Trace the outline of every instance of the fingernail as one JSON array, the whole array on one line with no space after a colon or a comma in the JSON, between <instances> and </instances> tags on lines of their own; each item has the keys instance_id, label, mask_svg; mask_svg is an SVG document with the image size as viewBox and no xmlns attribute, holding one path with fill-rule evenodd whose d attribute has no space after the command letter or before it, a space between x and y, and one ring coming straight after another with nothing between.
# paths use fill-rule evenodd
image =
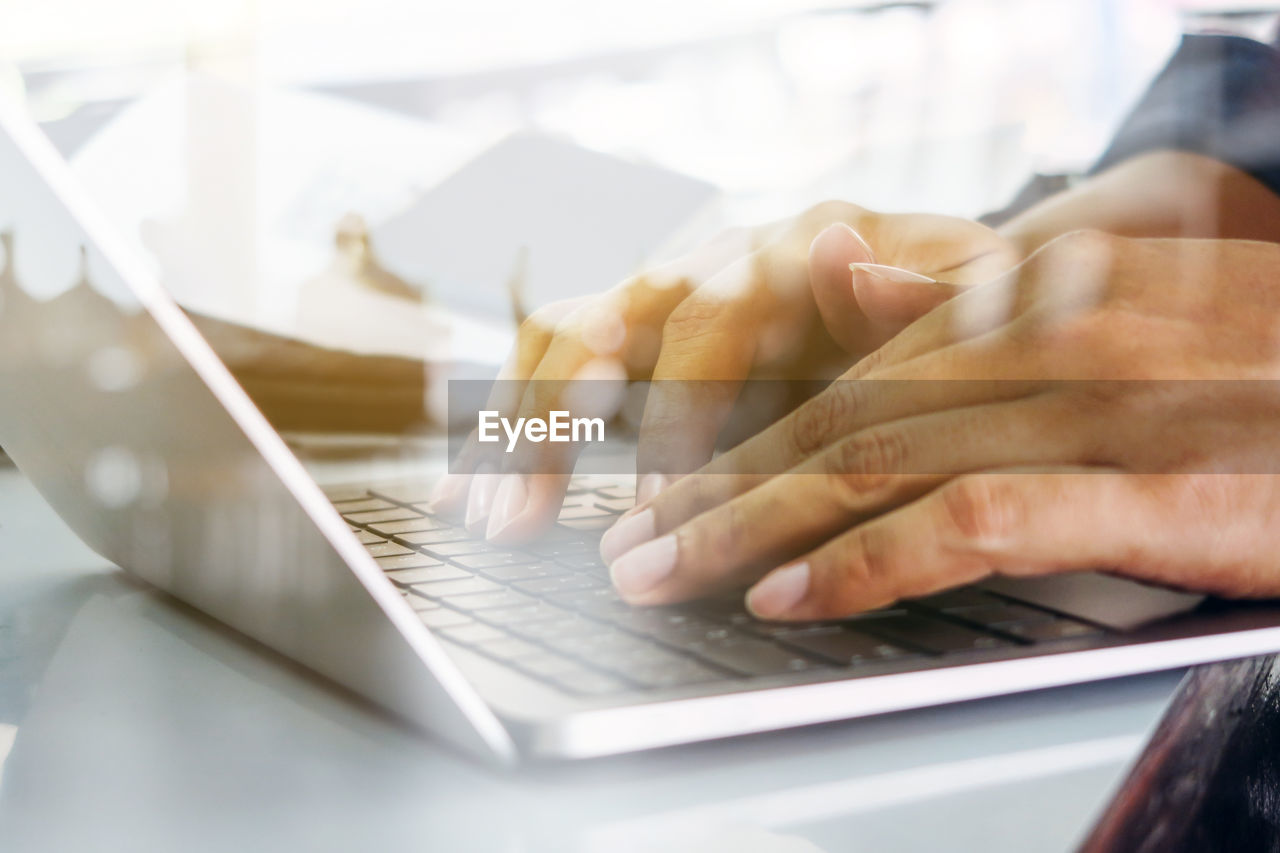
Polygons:
<instances>
[{"instance_id":1,"label":"fingernail","mask_svg":"<svg viewBox=\"0 0 1280 853\"><path fill-rule=\"evenodd\" d=\"M783 617L805 597L809 584L810 573L809 564L802 562L775 570L755 585L747 594L746 603L749 610L755 615L763 619L773 619Z\"/></svg>"},{"instance_id":2,"label":"fingernail","mask_svg":"<svg viewBox=\"0 0 1280 853\"><path fill-rule=\"evenodd\" d=\"M616 589L625 596L642 594L656 587L671 574L675 567L677 556L677 542L674 533L645 543L618 557L610 566L610 575Z\"/></svg>"},{"instance_id":3,"label":"fingernail","mask_svg":"<svg viewBox=\"0 0 1280 853\"><path fill-rule=\"evenodd\" d=\"M467 528L474 528L485 520L489 514L493 501L498 479L495 475L495 470L493 466L486 463L481 465L477 468L473 477L468 498L465 522Z\"/></svg>"},{"instance_id":4,"label":"fingernail","mask_svg":"<svg viewBox=\"0 0 1280 853\"><path fill-rule=\"evenodd\" d=\"M636 504L643 504L654 498L670 484L670 479L665 475L658 473L649 473L642 476L637 487Z\"/></svg>"},{"instance_id":5,"label":"fingernail","mask_svg":"<svg viewBox=\"0 0 1280 853\"><path fill-rule=\"evenodd\" d=\"M838 223L838 225L844 228L860 245L866 253L868 258L874 259L875 255L871 247L859 233L857 230L845 223Z\"/></svg>"},{"instance_id":6,"label":"fingernail","mask_svg":"<svg viewBox=\"0 0 1280 853\"><path fill-rule=\"evenodd\" d=\"M897 283L937 284L937 280L928 276L897 267L886 265L870 263L850 263L849 267L851 271L862 271L885 280Z\"/></svg>"},{"instance_id":7,"label":"fingernail","mask_svg":"<svg viewBox=\"0 0 1280 853\"><path fill-rule=\"evenodd\" d=\"M524 509L528 501L528 493L522 474L507 474L501 478L493 500L493 508L486 530L486 539L492 539L511 523Z\"/></svg>"},{"instance_id":8,"label":"fingernail","mask_svg":"<svg viewBox=\"0 0 1280 853\"><path fill-rule=\"evenodd\" d=\"M600 542L600 554L603 561L608 565L625 553L654 538L656 533L654 512L647 508L636 514L621 518L605 533Z\"/></svg>"}]
</instances>

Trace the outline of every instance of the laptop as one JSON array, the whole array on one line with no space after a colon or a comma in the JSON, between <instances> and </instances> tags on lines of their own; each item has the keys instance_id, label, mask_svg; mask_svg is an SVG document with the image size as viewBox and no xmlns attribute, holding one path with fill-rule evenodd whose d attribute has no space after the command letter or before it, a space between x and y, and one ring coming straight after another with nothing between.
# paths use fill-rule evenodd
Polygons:
<instances>
[{"instance_id":1,"label":"laptop","mask_svg":"<svg viewBox=\"0 0 1280 853\"><path fill-rule=\"evenodd\" d=\"M425 508L431 478L405 477L385 463L378 481L320 485L252 401L186 315L163 291L153 270L94 208L45 136L20 113L0 113L0 444L71 528L98 553L134 575L294 661L470 753L504 765L532 759L579 759L751 734L1280 650L1280 609L1269 604L1229 605L1096 574L983 583L835 622L795 625L761 623L744 612L739 595L666 608L632 609L614 594L596 550L602 530L633 501L632 484L618 478L584 477L574 482L560 521L545 538L521 548L491 546Z\"/></svg>"}]
</instances>

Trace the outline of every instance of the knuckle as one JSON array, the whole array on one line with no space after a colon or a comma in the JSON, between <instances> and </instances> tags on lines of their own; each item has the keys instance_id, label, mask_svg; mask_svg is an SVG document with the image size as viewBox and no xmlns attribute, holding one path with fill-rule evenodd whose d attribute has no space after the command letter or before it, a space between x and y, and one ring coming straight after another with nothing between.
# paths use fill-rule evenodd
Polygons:
<instances>
[{"instance_id":1,"label":"knuckle","mask_svg":"<svg viewBox=\"0 0 1280 853\"><path fill-rule=\"evenodd\" d=\"M791 419L790 442L801 457L809 456L826 446L836 437L842 433L859 407L858 397L861 393L856 382L840 382L818 395L797 409Z\"/></svg>"},{"instance_id":2,"label":"knuckle","mask_svg":"<svg viewBox=\"0 0 1280 853\"><path fill-rule=\"evenodd\" d=\"M1107 302L1067 316L1047 317L1036 324L1030 341L1034 354L1047 366L1055 366L1055 372L1072 374L1074 378L1117 380L1122 379L1155 379L1167 375L1168 367L1159 348L1151 347L1134 347L1134 340L1150 339L1146 333L1159 331L1150 328L1150 322L1120 303Z\"/></svg>"},{"instance_id":3,"label":"knuckle","mask_svg":"<svg viewBox=\"0 0 1280 853\"><path fill-rule=\"evenodd\" d=\"M902 473L908 453L906 440L900 431L892 428L881 428L862 432L851 437L836 447L826 458L826 473L842 506L852 509L865 508L869 498L880 492L898 475Z\"/></svg>"},{"instance_id":4,"label":"knuckle","mask_svg":"<svg viewBox=\"0 0 1280 853\"><path fill-rule=\"evenodd\" d=\"M722 317L725 307L723 303L695 295L682 301L670 314L664 323L662 335L664 343L678 343L695 338L705 333L710 326Z\"/></svg>"},{"instance_id":5,"label":"knuckle","mask_svg":"<svg viewBox=\"0 0 1280 853\"><path fill-rule=\"evenodd\" d=\"M885 365L886 358L885 354L886 348L880 347L862 356L855 365L849 375L860 377L865 377L875 372Z\"/></svg>"},{"instance_id":6,"label":"knuckle","mask_svg":"<svg viewBox=\"0 0 1280 853\"><path fill-rule=\"evenodd\" d=\"M840 603L841 609L848 611L890 603L894 599L893 590L900 561L894 540L881 528L874 525L868 525L856 529L852 534L843 538L841 545L831 557L837 562L826 575L836 580L836 588L826 591L825 597Z\"/></svg>"},{"instance_id":7,"label":"knuckle","mask_svg":"<svg viewBox=\"0 0 1280 853\"><path fill-rule=\"evenodd\" d=\"M1158 477L1160 491L1165 499L1164 505L1181 509L1180 516L1204 519L1217 519L1226 516L1242 508L1235 506L1235 498L1239 491L1239 479L1215 473L1193 473Z\"/></svg>"},{"instance_id":8,"label":"knuckle","mask_svg":"<svg viewBox=\"0 0 1280 853\"><path fill-rule=\"evenodd\" d=\"M1110 255L1120 238L1101 230L1093 229L1079 229L1064 234L1055 239L1046 246L1046 250L1051 254L1074 257L1104 255Z\"/></svg>"},{"instance_id":9,"label":"knuckle","mask_svg":"<svg viewBox=\"0 0 1280 853\"><path fill-rule=\"evenodd\" d=\"M518 338L523 341L531 341L549 338L553 333L558 323L560 312L556 311L554 306L548 305L533 312L520 323L518 330Z\"/></svg>"},{"instance_id":10,"label":"knuckle","mask_svg":"<svg viewBox=\"0 0 1280 853\"><path fill-rule=\"evenodd\" d=\"M822 225L837 222L850 222L854 220L862 213L863 209L849 202L836 199L829 199L818 203L807 209L803 215L802 219L815 225Z\"/></svg>"},{"instance_id":11,"label":"knuckle","mask_svg":"<svg viewBox=\"0 0 1280 853\"><path fill-rule=\"evenodd\" d=\"M710 569L716 574L731 572L735 566L735 559L750 532L750 525L740 501L733 500L725 504L703 523L698 523L698 541L694 551L700 555L701 566L692 567L700 571Z\"/></svg>"},{"instance_id":12,"label":"knuckle","mask_svg":"<svg viewBox=\"0 0 1280 853\"><path fill-rule=\"evenodd\" d=\"M1024 498L1014 481L1008 478L978 475L957 479L943 488L940 495L946 528L964 541L976 544L998 541L1005 538L1022 523L1026 515Z\"/></svg>"}]
</instances>

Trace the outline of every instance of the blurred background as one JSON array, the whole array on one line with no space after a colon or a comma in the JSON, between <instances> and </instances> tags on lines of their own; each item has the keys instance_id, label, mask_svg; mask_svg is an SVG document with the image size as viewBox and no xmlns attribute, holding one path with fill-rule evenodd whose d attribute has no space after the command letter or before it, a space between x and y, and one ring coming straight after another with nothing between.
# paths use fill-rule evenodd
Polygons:
<instances>
[{"instance_id":1,"label":"blurred background","mask_svg":"<svg viewBox=\"0 0 1280 853\"><path fill-rule=\"evenodd\" d=\"M154 116L94 151L88 145L122 110L194 74L250 92L257 109L283 91L324 97L270 102L266 121L206 90L196 148L188 115L185 170L201 158L219 162L214 187L250 185L243 201L256 225L237 235L190 209L220 205L187 188L185 220L206 220L201 235L220 235L208 249L228 273L218 285L182 286L171 269L169 282L181 300L208 313L361 349L329 324L301 322L300 286L328 267L342 212L359 212L373 229L407 210L464 164L510 134L534 133L650 169L688 179L689 209L650 215L681 220L671 234L649 234L643 251L689 243L722 226L777 218L829 197L886 210L926 210L972 216L1005 205L1032 174L1078 174L1099 154L1116 125L1186 31L1230 31L1270 38L1280 3L1209 0L736 0L541 0L473 0L463 3L386 0L0 0L0 88L19 95L107 207L124 220L160 221L169 179ZM453 269L427 270L414 282L415 258L387 258L392 271L466 313L506 321L495 300L449 299L450 290L505 294L508 277L565 273L516 238L470 279ZM561 290L602 289L615 270L606 264ZM268 204L261 193L309 158L308 171ZM410 235L438 230L439 213L409 222ZM153 231L147 247L159 259L175 255ZM253 249L247 261L221 258L230 244ZM714 205L694 205L695 187L710 187ZM361 112L324 112L338 102L361 105ZM501 350L500 340L481 336L483 352ZM575 228L573 217L550 225L564 232ZM475 205L481 224L493 201ZM624 273L645 258L622 258ZM196 113L188 84L184 109ZM550 289L531 302L567 294Z\"/></svg>"},{"instance_id":2,"label":"blurred background","mask_svg":"<svg viewBox=\"0 0 1280 853\"><path fill-rule=\"evenodd\" d=\"M101 2L4 0L0 51L10 87L24 84L35 114L47 122L135 97L176 69L196 67L268 85L359 90L430 120L486 131L534 128L565 135L587 146L659 163L755 200L765 216L790 208L785 199L858 192L871 204L923 204L943 197L957 213L1001 202L1019 169L1064 170L1085 165L1183 29L1265 30L1276 3L1217 0L910 0L902 2L803 0L653 0L637 4L618 0L473 0L467 3L331 0L124 0ZM919 168L883 172L865 188L848 185L859 161L938 138L964 142L987 190L978 197L926 186L939 177Z\"/></svg>"}]
</instances>

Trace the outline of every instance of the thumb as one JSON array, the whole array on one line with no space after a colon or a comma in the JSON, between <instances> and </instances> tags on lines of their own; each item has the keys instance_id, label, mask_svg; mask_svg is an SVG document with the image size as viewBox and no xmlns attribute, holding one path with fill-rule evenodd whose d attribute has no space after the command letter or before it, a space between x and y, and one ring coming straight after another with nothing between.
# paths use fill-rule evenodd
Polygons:
<instances>
[{"instance_id":1,"label":"thumb","mask_svg":"<svg viewBox=\"0 0 1280 853\"><path fill-rule=\"evenodd\" d=\"M965 290L963 286L939 281L928 276L892 267L854 262L849 265L850 290L859 309L871 325L887 339L917 319Z\"/></svg>"},{"instance_id":2,"label":"thumb","mask_svg":"<svg viewBox=\"0 0 1280 853\"><path fill-rule=\"evenodd\" d=\"M962 291L962 287L893 267L876 264L874 252L860 234L847 224L837 222L818 234L810 246L810 280L816 303L826 328L836 342L849 353L860 355L875 349L915 320Z\"/></svg>"},{"instance_id":3,"label":"thumb","mask_svg":"<svg viewBox=\"0 0 1280 853\"><path fill-rule=\"evenodd\" d=\"M874 342L868 342L869 329L867 320L850 285L849 263L873 263L875 259L872 249L852 227L843 223L837 223L828 227L817 235L810 245L809 258L810 282L816 305L827 331L842 348L853 354L862 354L874 347Z\"/></svg>"}]
</instances>

